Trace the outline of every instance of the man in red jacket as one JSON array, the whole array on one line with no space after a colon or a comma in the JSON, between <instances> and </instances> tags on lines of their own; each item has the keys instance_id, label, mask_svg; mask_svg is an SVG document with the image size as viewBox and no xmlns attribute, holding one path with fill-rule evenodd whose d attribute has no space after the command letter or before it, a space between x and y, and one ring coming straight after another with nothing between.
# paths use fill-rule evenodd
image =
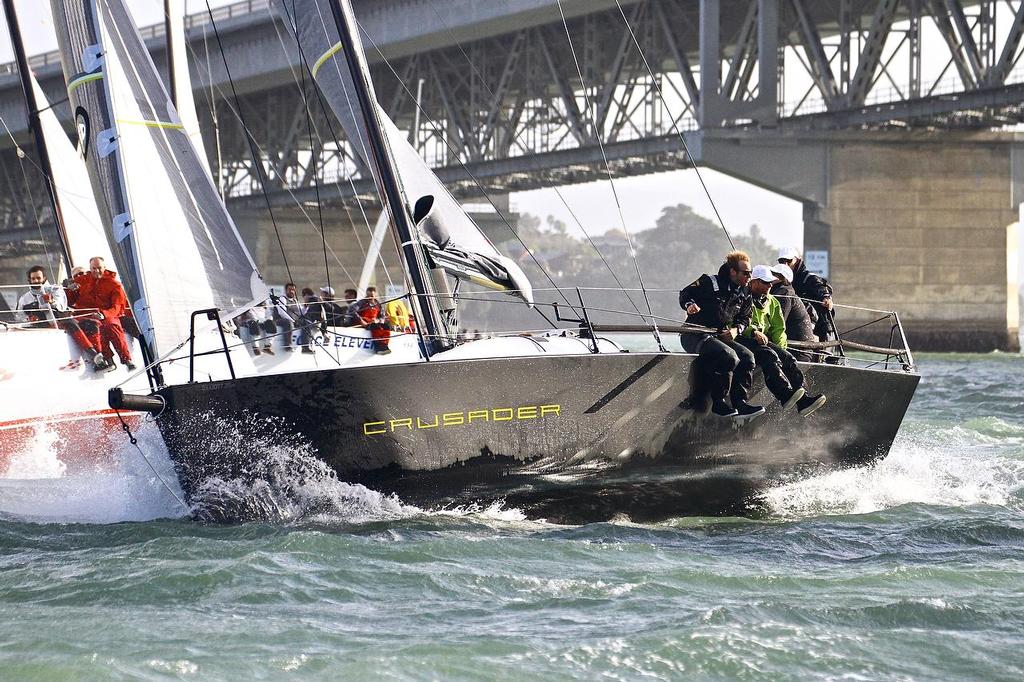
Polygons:
<instances>
[{"instance_id":1,"label":"man in red jacket","mask_svg":"<svg viewBox=\"0 0 1024 682\"><path fill-rule=\"evenodd\" d=\"M79 290L71 292L70 303L76 310L91 313L93 318L86 317L81 320L81 326L95 346L101 349L104 358L111 369L115 367L111 345L128 371L135 371L135 366L132 362L130 349L120 318L130 310L124 289L116 279L116 273L105 268L104 259L100 257L95 257L89 260L90 270L87 275L76 277L75 281Z\"/></svg>"}]
</instances>

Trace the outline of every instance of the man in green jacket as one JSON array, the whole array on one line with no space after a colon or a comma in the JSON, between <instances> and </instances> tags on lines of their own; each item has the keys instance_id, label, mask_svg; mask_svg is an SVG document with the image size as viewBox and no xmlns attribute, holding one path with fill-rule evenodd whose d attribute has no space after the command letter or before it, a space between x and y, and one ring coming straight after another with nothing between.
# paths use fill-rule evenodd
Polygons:
<instances>
[{"instance_id":1,"label":"man in green jacket","mask_svg":"<svg viewBox=\"0 0 1024 682\"><path fill-rule=\"evenodd\" d=\"M787 349L788 342L780 302L768 292L778 278L767 265L759 265L753 268L749 286L753 299L753 308L750 322L737 341L753 352L757 366L761 368L768 389L787 410L795 405L801 416L808 416L826 403L825 395L808 395L804 388L804 376L792 354Z\"/></svg>"}]
</instances>

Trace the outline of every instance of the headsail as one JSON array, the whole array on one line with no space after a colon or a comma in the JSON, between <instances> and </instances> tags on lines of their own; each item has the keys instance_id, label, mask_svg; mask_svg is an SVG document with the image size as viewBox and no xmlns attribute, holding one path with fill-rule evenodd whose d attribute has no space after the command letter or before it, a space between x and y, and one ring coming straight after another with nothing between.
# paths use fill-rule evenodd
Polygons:
<instances>
[{"instance_id":1,"label":"headsail","mask_svg":"<svg viewBox=\"0 0 1024 682\"><path fill-rule=\"evenodd\" d=\"M230 314L266 297L266 290L254 264L184 128L151 59L122 0L51 0L69 97L94 189L139 326L155 353L170 351L187 336L192 311L216 307Z\"/></svg>"},{"instance_id":2,"label":"headsail","mask_svg":"<svg viewBox=\"0 0 1024 682\"><path fill-rule=\"evenodd\" d=\"M407 195L415 202L414 219L420 228L420 239L435 267L444 269L453 275L495 289L515 291L527 301L532 303L532 288L526 276L515 262L501 254L451 195L378 105L388 143ZM334 0L277 0L277 9L289 30L296 33L314 79L343 127L356 152L370 167L367 135L355 96L328 3Z\"/></svg>"}]
</instances>

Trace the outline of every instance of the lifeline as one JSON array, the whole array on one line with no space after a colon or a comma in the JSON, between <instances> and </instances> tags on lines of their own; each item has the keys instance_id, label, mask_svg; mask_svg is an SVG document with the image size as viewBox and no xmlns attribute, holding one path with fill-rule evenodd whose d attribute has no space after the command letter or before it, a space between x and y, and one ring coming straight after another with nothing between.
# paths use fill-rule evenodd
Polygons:
<instances>
[{"instance_id":1,"label":"lifeline","mask_svg":"<svg viewBox=\"0 0 1024 682\"><path fill-rule=\"evenodd\" d=\"M363 435L371 436L394 433L400 429L417 430L454 427L481 422L507 422L517 420L523 421L560 415L561 405L540 405L460 411L433 415L432 420L424 420L418 416L378 421L363 422Z\"/></svg>"}]
</instances>

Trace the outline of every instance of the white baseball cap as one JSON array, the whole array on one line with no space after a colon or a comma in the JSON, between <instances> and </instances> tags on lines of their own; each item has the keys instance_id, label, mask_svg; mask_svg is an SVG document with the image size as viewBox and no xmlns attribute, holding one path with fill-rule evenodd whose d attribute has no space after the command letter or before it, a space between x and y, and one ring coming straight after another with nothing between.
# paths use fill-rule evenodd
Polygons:
<instances>
[{"instance_id":1,"label":"white baseball cap","mask_svg":"<svg viewBox=\"0 0 1024 682\"><path fill-rule=\"evenodd\" d=\"M325 287L321 287L319 291L322 293L326 293L330 296L334 296L335 292L333 288L328 286L323 286Z\"/></svg>"},{"instance_id":2,"label":"white baseball cap","mask_svg":"<svg viewBox=\"0 0 1024 682\"><path fill-rule=\"evenodd\" d=\"M800 258L800 251L796 247L790 246L786 246L779 249L778 255L778 259L790 260Z\"/></svg>"},{"instance_id":3,"label":"white baseball cap","mask_svg":"<svg viewBox=\"0 0 1024 682\"><path fill-rule=\"evenodd\" d=\"M770 268L771 272L783 277L786 281L792 283L793 279L793 273L791 267L785 264L777 264Z\"/></svg>"},{"instance_id":4,"label":"white baseball cap","mask_svg":"<svg viewBox=\"0 0 1024 682\"><path fill-rule=\"evenodd\" d=\"M751 278L754 279L760 280L766 283L775 283L776 277L768 265L756 265L752 271Z\"/></svg>"}]
</instances>

